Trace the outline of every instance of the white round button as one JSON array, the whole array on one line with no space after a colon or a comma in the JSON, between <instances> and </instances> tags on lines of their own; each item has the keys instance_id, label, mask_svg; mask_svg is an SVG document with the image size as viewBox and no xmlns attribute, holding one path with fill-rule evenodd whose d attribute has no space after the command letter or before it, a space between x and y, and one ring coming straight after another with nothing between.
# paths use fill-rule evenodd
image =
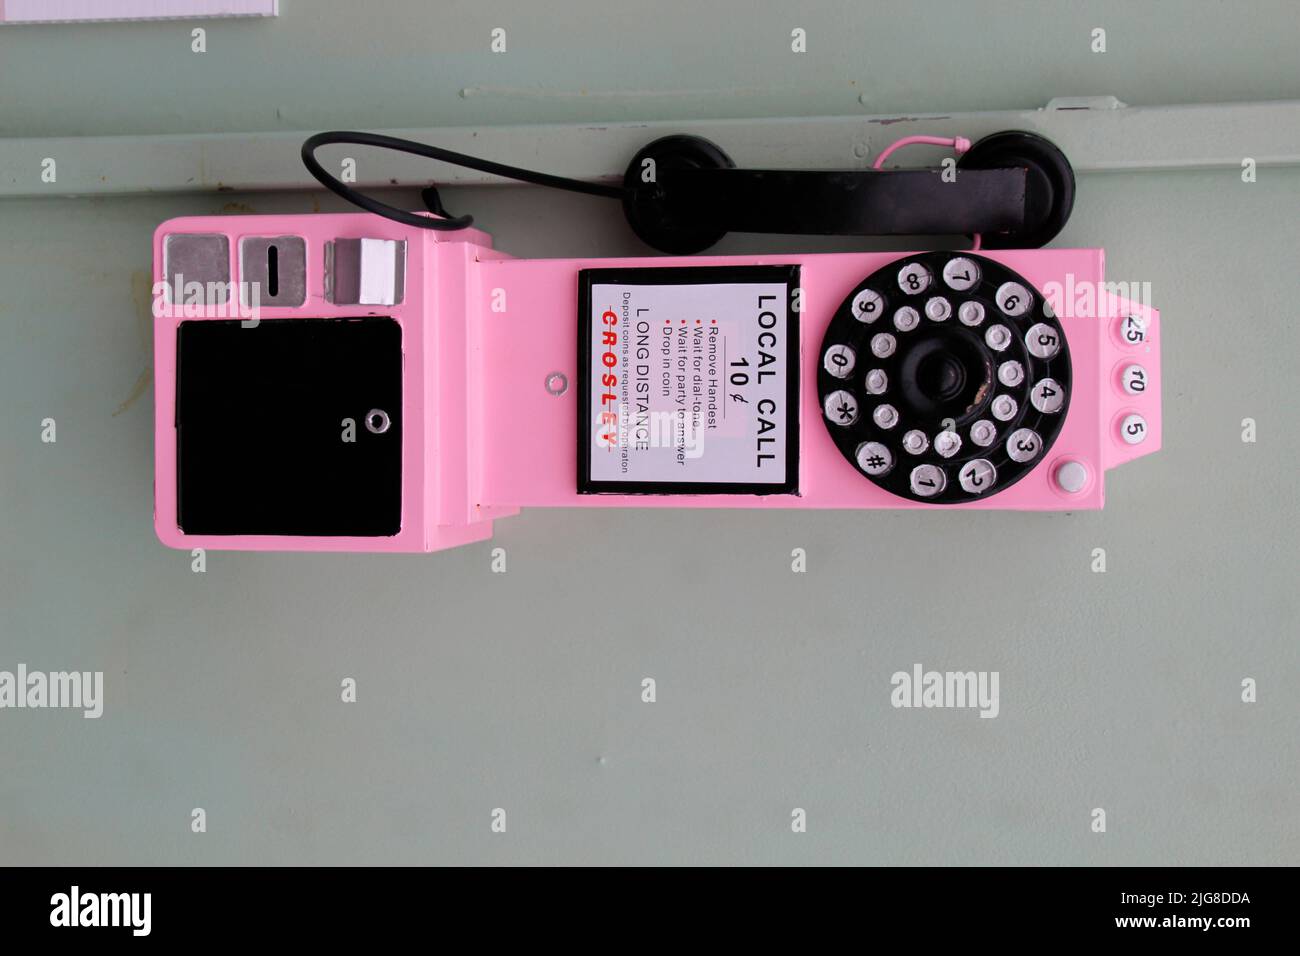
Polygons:
<instances>
[{"instance_id":1,"label":"white round button","mask_svg":"<svg viewBox=\"0 0 1300 956\"><path fill-rule=\"evenodd\" d=\"M946 477L942 469L932 464L925 464L915 467L912 471L910 477L910 487L914 494L923 497L932 497L943 492L946 486Z\"/></svg>"},{"instance_id":2,"label":"white round button","mask_svg":"<svg viewBox=\"0 0 1300 956\"><path fill-rule=\"evenodd\" d=\"M1060 338L1056 329L1047 324L1039 323L1031 327L1026 334L1025 339L1026 346L1033 356L1044 359L1050 359L1060 350Z\"/></svg>"},{"instance_id":3,"label":"white round button","mask_svg":"<svg viewBox=\"0 0 1300 956\"><path fill-rule=\"evenodd\" d=\"M1038 381L1033 387L1030 394L1031 403L1040 412L1047 414L1054 414L1060 411L1064 404L1065 397L1064 388L1051 378L1045 378Z\"/></svg>"},{"instance_id":4,"label":"white round button","mask_svg":"<svg viewBox=\"0 0 1300 956\"><path fill-rule=\"evenodd\" d=\"M996 438L997 429L993 422L986 420L979 420L972 425L970 431L971 441L979 447L988 447Z\"/></svg>"},{"instance_id":5,"label":"white round button","mask_svg":"<svg viewBox=\"0 0 1300 956\"><path fill-rule=\"evenodd\" d=\"M896 329L901 332L907 332L916 328L920 321L920 316L916 309L910 306L904 306L895 311L893 322Z\"/></svg>"},{"instance_id":6,"label":"white round button","mask_svg":"<svg viewBox=\"0 0 1300 956\"><path fill-rule=\"evenodd\" d=\"M1121 376L1122 389L1128 394L1135 395L1144 393L1147 386L1147 373L1144 367L1138 364L1129 364L1122 369Z\"/></svg>"},{"instance_id":7,"label":"white round button","mask_svg":"<svg viewBox=\"0 0 1300 956\"><path fill-rule=\"evenodd\" d=\"M869 288L862 290L854 297L851 308L854 318L861 322L869 324L877 320L883 312L884 306L883 296Z\"/></svg>"},{"instance_id":8,"label":"white round button","mask_svg":"<svg viewBox=\"0 0 1300 956\"><path fill-rule=\"evenodd\" d=\"M1025 377L1023 365L1017 361L1011 360L1001 364L998 369L998 380L1007 387L1013 387L1022 383Z\"/></svg>"},{"instance_id":9,"label":"white round button","mask_svg":"<svg viewBox=\"0 0 1300 956\"><path fill-rule=\"evenodd\" d=\"M913 455L921 455L929 446L929 441L925 433L919 430L910 430L903 435L902 443L904 450Z\"/></svg>"},{"instance_id":10,"label":"white round button","mask_svg":"<svg viewBox=\"0 0 1300 956\"><path fill-rule=\"evenodd\" d=\"M936 296L927 300L925 307L926 316L932 321L939 322L945 321L951 317L952 313L952 308L950 303L947 298Z\"/></svg>"},{"instance_id":11,"label":"white round button","mask_svg":"<svg viewBox=\"0 0 1300 956\"><path fill-rule=\"evenodd\" d=\"M995 398L991 404L990 409L994 417L1000 421L1008 421L1015 417L1018 410L1018 404L1015 399L1008 395L1000 395Z\"/></svg>"},{"instance_id":12,"label":"white round button","mask_svg":"<svg viewBox=\"0 0 1300 956\"><path fill-rule=\"evenodd\" d=\"M1009 329L1003 325L998 324L990 326L986 331L985 336L986 344L992 349L999 352L1004 351L1010 344L1012 340L1012 335Z\"/></svg>"},{"instance_id":13,"label":"white round button","mask_svg":"<svg viewBox=\"0 0 1300 956\"><path fill-rule=\"evenodd\" d=\"M867 374L865 380L865 389L868 394L876 395L884 393L888 387L888 378L884 370L877 368L870 370Z\"/></svg>"},{"instance_id":14,"label":"white round button","mask_svg":"<svg viewBox=\"0 0 1300 956\"><path fill-rule=\"evenodd\" d=\"M878 427L887 430L893 427L899 421L899 414L894 406L887 404L881 404L874 409L872 415L873 420Z\"/></svg>"},{"instance_id":15,"label":"white round button","mask_svg":"<svg viewBox=\"0 0 1300 956\"><path fill-rule=\"evenodd\" d=\"M1147 424L1144 417L1135 413L1125 415L1120 427L1121 436L1127 444L1136 445L1146 440L1147 434Z\"/></svg>"},{"instance_id":16,"label":"white round button","mask_svg":"<svg viewBox=\"0 0 1300 956\"><path fill-rule=\"evenodd\" d=\"M954 431L945 430L937 434L934 441L934 449L941 457L949 458L956 454L961 446L961 437Z\"/></svg>"},{"instance_id":17,"label":"white round button","mask_svg":"<svg viewBox=\"0 0 1300 956\"><path fill-rule=\"evenodd\" d=\"M999 308L1006 314L1013 317L1023 316L1029 311L1033 304L1032 296L1024 286L1016 282L1009 281L1004 283L999 287L995 296L995 300Z\"/></svg>"},{"instance_id":18,"label":"white round button","mask_svg":"<svg viewBox=\"0 0 1300 956\"><path fill-rule=\"evenodd\" d=\"M931 275L928 269L922 264L918 262L912 262L901 268L898 274L898 283L901 290L907 294L918 294L925 291L929 287L931 280Z\"/></svg>"},{"instance_id":19,"label":"white round button","mask_svg":"<svg viewBox=\"0 0 1300 956\"><path fill-rule=\"evenodd\" d=\"M1013 432L1009 437L1006 444L1007 453L1012 460L1021 463L1033 460L1040 453L1042 446L1041 438L1032 429L1022 428Z\"/></svg>"},{"instance_id":20,"label":"white round button","mask_svg":"<svg viewBox=\"0 0 1300 956\"><path fill-rule=\"evenodd\" d=\"M973 459L962 468L959 474L959 479L962 489L971 494L983 494L992 488L996 482L996 468L988 459Z\"/></svg>"},{"instance_id":21,"label":"white round button","mask_svg":"<svg viewBox=\"0 0 1300 956\"><path fill-rule=\"evenodd\" d=\"M949 260L943 268L943 277L946 284L955 291L962 292L968 291L978 283L980 276L978 265L972 260L964 257L956 257Z\"/></svg>"},{"instance_id":22,"label":"white round button","mask_svg":"<svg viewBox=\"0 0 1300 956\"><path fill-rule=\"evenodd\" d=\"M879 333L872 337L870 344L871 351L877 358L886 358L894 353L896 346L896 341L893 335L886 333Z\"/></svg>"},{"instance_id":23,"label":"white round button","mask_svg":"<svg viewBox=\"0 0 1300 956\"><path fill-rule=\"evenodd\" d=\"M974 301L968 301L963 303L958 310L958 319L965 325L972 327L978 326L983 322L985 315L985 310L981 303Z\"/></svg>"},{"instance_id":24,"label":"white round button","mask_svg":"<svg viewBox=\"0 0 1300 956\"><path fill-rule=\"evenodd\" d=\"M1079 493L1086 486L1088 478L1088 469L1080 462L1071 460L1063 463L1056 469L1054 477L1057 485L1061 490L1071 494Z\"/></svg>"},{"instance_id":25,"label":"white round button","mask_svg":"<svg viewBox=\"0 0 1300 956\"><path fill-rule=\"evenodd\" d=\"M828 373L838 378L847 378L852 374L856 361L855 351L849 346L841 344L835 344L826 349L823 361L823 366Z\"/></svg>"},{"instance_id":26,"label":"white round button","mask_svg":"<svg viewBox=\"0 0 1300 956\"><path fill-rule=\"evenodd\" d=\"M856 453L856 458L860 468L867 474L873 476L879 476L887 473L893 467L893 459L891 451L886 445L876 442L867 442L858 446Z\"/></svg>"},{"instance_id":27,"label":"white round button","mask_svg":"<svg viewBox=\"0 0 1300 956\"><path fill-rule=\"evenodd\" d=\"M853 424L858 418L859 410L857 401L852 393L842 390L837 390L828 395L824 402L824 412L828 420L844 427Z\"/></svg>"},{"instance_id":28,"label":"white round button","mask_svg":"<svg viewBox=\"0 0 1300 956\"><path fill-rule=\"evenodd\" d=\"M1147 322L1141 315L1131 314L1120 318L1118 329L1121 340L1130 345L1138 345L1145 342L1147 333Z\"/></svg>"}]
</instances>

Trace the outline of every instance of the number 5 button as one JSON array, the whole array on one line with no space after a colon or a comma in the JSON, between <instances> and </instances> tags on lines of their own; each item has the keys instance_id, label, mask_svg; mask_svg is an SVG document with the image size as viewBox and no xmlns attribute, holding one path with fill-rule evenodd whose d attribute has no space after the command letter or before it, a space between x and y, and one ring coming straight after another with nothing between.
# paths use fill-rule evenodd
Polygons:
<instances>
[{"instance_id":1,"label":"number 5 button","mask_svg":"<svg viewBox=\"0 0 1300 956\"><path fill-rule=\"evenodd\" d=\"M1120 425L1120 435L1128 445L1138 445L1147 439L1147 423L1143 416L1133 413L1125 416Z\"/></svg>"}]
</instances>

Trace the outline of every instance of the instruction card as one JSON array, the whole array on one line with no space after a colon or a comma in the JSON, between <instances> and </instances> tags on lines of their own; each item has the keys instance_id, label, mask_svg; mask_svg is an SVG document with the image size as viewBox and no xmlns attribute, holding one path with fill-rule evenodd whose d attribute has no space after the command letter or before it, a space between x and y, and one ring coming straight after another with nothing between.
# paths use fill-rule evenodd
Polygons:
<instances>
[{"instance_id":1,"label":"instruction card","mask_svg":"<svg viewBox=\"0 0 1300 956\"><path fill-rule=\"evenodd\" d=\"M579 491L583 493L652 494L798 494L798 266L709 267L588 269L579 273L580 329Z\"/></svg>"}]
</instances>

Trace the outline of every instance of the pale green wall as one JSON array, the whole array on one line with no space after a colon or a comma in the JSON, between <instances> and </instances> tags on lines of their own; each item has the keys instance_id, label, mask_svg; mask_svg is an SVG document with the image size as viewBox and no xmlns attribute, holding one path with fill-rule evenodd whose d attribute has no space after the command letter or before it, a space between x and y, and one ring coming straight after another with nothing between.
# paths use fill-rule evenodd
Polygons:
<instances>
[{"instance_id":1,"label":"pale green wall","mask_svg":"<svg viewBox=\"0 0 1300 956\"><path fill-rule=\"evenodd\" d=\"M1044 2L1033 0L909 0L793 3L758 0L563 2L283 0L279 20L208 23L208 52L202 61L190 52L189 23L162 23L0 28L0 136L21 136L364 127L368 128L578 121L964 111L1038 107L1052 96L1112 94L1134 105L1300 98L1296 45L1300 8L1293 0ZM808 54L790 53L790 31L799 26L808 32ZM489 53L489 31L507 29L508 53ZM1107 53L1090 52L1090 33L1095 26L1107 29Z\"/></svg>"}]
</instances>

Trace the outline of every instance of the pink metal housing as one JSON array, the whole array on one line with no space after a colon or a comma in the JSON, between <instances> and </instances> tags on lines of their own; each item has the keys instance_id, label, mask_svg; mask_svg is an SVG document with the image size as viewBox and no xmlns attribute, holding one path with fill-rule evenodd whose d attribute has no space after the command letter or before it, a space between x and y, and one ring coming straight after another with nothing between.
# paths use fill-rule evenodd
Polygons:
<instances>
[{"instance_id":1,"label":"pink metal housing","mask_svg":"<svg viewBox=\"0 0 1300 956\"><path fill-rule=\"evenodd\" d=\"M1020 510L1089 509L1102 507L1104 470L1161 447L1158 312L1103 290L1103 252L1094 248L979 252L1019 273L1051 299L1053 287L1067 292L1056 312L1067 336L1073 368L1073 391L1065 423L1049 453L1022 481L989 497L959 504L931 505L899 498L875 486L843 459L823 425L816 387L820 344L830 317L861 279L904 254L870 253L729 257L516 260L492 249L490 237L474 229L447 233L416 229L364 214L198 217L169 220L154 236L154 283L164 283L163 242L169 234L219 233L230 238L230 277L239 283L239 239L254 236L302 236L307 246L307 298L300 308L263 307L261 319L387 315L401 325L404 357L401 532L391 537L310 537L254 535L186 535L177 527L175 406L177 326L196 317L158 295L155 304L155 525L160 541L171 547L245 550L413 552L438 550L491 537L493 519L516 514L521 507L970 508ZM578 383L578 271L585 268L794 264L801 268L799 495L585 495L577 493L578 388L551 395L546 381L556 371ZM407 242L404 298L394 306L339 306L325 299L325 245L338 238L390 238ZM1148 374L1147 389L1138 395L1125 393L1118 378L1127 362L1139 361ZM1076 492L1065 492L1053 477L1067 460L1082 463L1088 478ZM1131 446L1121 438L1120 423L1131 412L1144 416L1146 440ZM1126 342L1123 329L1133 314L1146 323L1141 342ZM1069 290L1094 289L1091 307L1075 309ZM231 318L230 313L207 310L196 318ZM493 309L504 293L505 311Z\"/></svg>"}]
</instances>

